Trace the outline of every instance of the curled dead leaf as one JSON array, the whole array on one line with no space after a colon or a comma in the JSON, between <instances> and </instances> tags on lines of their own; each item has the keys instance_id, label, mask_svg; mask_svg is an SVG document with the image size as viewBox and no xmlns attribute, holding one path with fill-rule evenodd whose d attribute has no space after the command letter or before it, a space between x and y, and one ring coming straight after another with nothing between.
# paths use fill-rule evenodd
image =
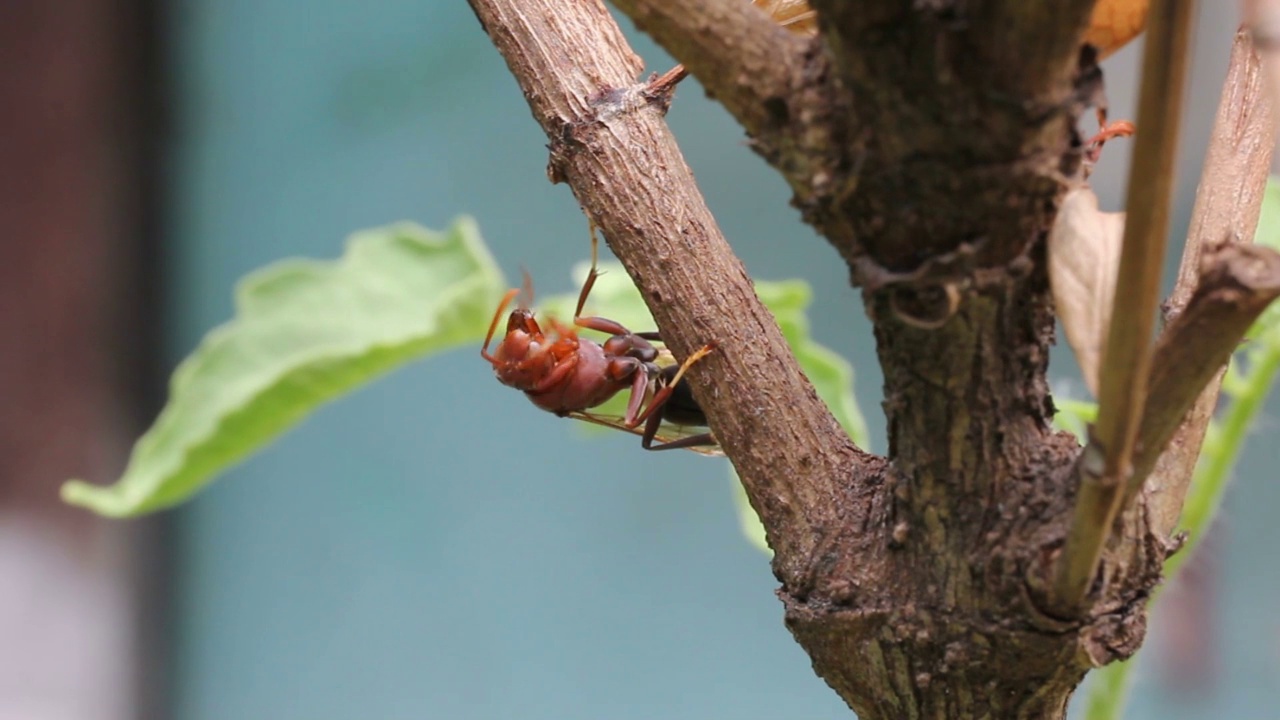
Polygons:
<instances>
[{"instance_id":1,"label":"curled dead leaf","mask_svg":"<svg viewBox=\"0 0 1280 720\"><path fill-rule=\"evenodd\" d=\"M1083 41L1098 48L1100 58L1104 58L1122 47L1141 33L1145 26L1151 0L1097 0ZM751 0L754 4L767 12L776 22L800 34L812 34L817 32L816 14L809 5L807 0Z\"/></svg>"},{"instance_id":2,"label":"curled dead leaf","mask_svg":"<svg viewBox=\"0 0 1280 720\"><path fill-rule=\"evenodd\" d=\"M754 4L764 10L779 24L798 34L813 34L817 32L816 13L810 7L807 0L752 0Z\"/></svg>"},{"instance_id":3,"label":"curled dead leaf","mask_svg":"<svg viewBox=\"0 0 1280 720\"><path fill-rule=\"evenodd\" d=\"M1048 259L1050 280L1058 317L1089 389L1097 398L1099 370L1109 326L1117 279L1126 214L1099 211L1097 196L1085 185L1070 190L1064 199L1048 239Z\"/></svg>"},{"instance_id":4,"label":"curled dead leaf","mask_svg":"<svg viewBox=\"0 0 1280 720\"><path fill-rule=\"evenodd\" d=\"M1090 19L1090 24L1084 36L1084 42L1097 48L1100 59L1104 58L1118 50L1141 33L1145 26L1151 0L1098 0Z\"/></svg>"}]
</instances>

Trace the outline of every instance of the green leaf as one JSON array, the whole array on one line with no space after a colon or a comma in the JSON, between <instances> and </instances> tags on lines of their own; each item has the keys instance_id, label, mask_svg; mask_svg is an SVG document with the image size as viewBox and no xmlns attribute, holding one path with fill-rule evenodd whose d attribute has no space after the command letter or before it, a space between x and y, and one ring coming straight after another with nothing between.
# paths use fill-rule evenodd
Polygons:
<instances>
[{"instance_id":1,"label":"green leaf","mask_svg":"<svg viewBox=\"0 0 1280 720\"><path fill-rule=\"evenodd\" d=\"M1265 189L1258 223L1254 240L1257 244L1280 249L1280 179L1271 176Z\"/></svg>"},{"instance_id":2,"label":"green leaf","mask_svg":"<svg viewBox=\"0 0 1280 720\"><path fill-rule=\"evenodd\" d=\"M442 234L408 223L360 232L351 238L345 256L338 261L283 260L245 277L236 293L236 318L208 333L196 351L179 365L172 379L169 401L154 424L136 444L122 479L107 488L73 480L62 487L63 500L111 516L131 516L164 508L185 500L211 480L293 426L320 405L424 355L482 339L502 285L501 274L484 245L474 221L464 217Z\"/></svg>"},{"instance_id":3,"label":"green leaf","mask_svg":"<svg viewBox=\"0 0 1280 720\"><path fill-rule=\"evenodd\" d=\"M1098 406L1094 402L1064 397L1054 397L1054 404L1057 411L1052 421L1055 428L1072 433L1082 443L1087 440L1087 427L1096 421Z\"/></svg>"},{"instance_id":4,"label":"green leaf","mask_svg":"<svg viewBox=\"0 0 1280 720\"><path fill-rule=\"evenodd\" d=\"M756 291L763 302L774 314L784 335L802 368L833 415L860 448L869 449L869 433L865 418L858 406L854 392L854 371L851 363L837 353L812 339L806 311L813 297L808 283L800 280L774 282L756 282ZM741 529L750 543L763 551L770 553L764 528L749 501L735 470L730 467Z\"/></svg>"},{"instance_id":5,"label":"green leaf","mask_svg":"<svg viewBox=\"0 0 1280 720\"><path fill-rule=\"evenodd\" d=\"M870 436L865 417L858 406L854 392L854 371L851 363L834 351L814 341L811 335L806 311L813 297L808 282L798 280L773 282L756 282L756 289L760 298L774 314L783 333L804 371L837 420L860 448L869 449Z\"/></svg>"},{"instance_id":6,"label":"green leaf","mask_svg":"<svg viewBox=\"0 0 1280 720\"><path fill-rule=\"evenodd\" d=\"M1280 250L1280 179L1272 177L1268 182L1263 199L1260 216L1254 239L1256 244ZM1255 322L1245 337L1252 339L1264 338L1273 343L1280 344L1280 303L1272 303Z\"/></svg>"},{"instance_id":7,"label":"green leaf","mask_svg":"<svg viewBox=\"0 0 1280 720\"><path fill-rule=\"evenodd\" d=\"M1116 662L1093 671L1089 676L1089 689L1084 714L1084 720L1120 720L1127 701L1128 692L1132 683L1132 673L1136 664L1135 657L1124 661Z\"/></svg>"},{"instance_id":8,"label":"green leaf","mask_svg":"<svg viewBox=\"0 0 1280 720\"><path fill-rule=\"evenodd\" d=\"M738 513L739 523L741 531L751 545L767 554L772 555L772 550L768 545L766 533L758 515L749 503L749 499L736 471L730 465L730 472L734 496L735 507Z\"/></svg>"}]
</instances>

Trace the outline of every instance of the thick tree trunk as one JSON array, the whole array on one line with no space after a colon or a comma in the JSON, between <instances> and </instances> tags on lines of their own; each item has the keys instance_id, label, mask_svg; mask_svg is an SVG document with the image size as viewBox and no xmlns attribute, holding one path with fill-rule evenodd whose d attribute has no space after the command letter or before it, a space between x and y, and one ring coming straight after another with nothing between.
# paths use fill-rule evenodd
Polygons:
<instances>
[{"instance_id":1,"label":"thick tree trunk","mask_svg":"<svg viewBox=\"0 0 1280 720\"><path fill-rule=\"evenodd\" d=\"M1045 378L1054 325L1044 246L1062 194L1080 176L1083 146L1076 118L1100 98L1101 74L1081 40L1094 1L814 0L822 33L812 40L788 33L740 0L617 0L616 4L685 64L745 127L755 148L789 180L802 213L846 258L873 320L884 382L890 446L885 459L851 446L807 385L704 204L662 118L672 98L665 80L637 81L641 65L602 6L549 0L470 0L478 17L507 61L551 142L550 178L568 183L643 291L662 333L679 356L714 338L719 350L694 368L691 384L766 527L789 627L822 676L863 719L1059 717L1087 670L1136 652L1145 631L1145 603L1171 545L1163 519L1182 497L1164 498L1153 530L1151 492L1131 500L1117 523L1095 528L1107 541L1101 565L1090 563L1084 600L1058 593L1079 490L1093 459L1071 436L1050 429L1053 408ZM1231 351L1230 335L1280 291L1280 258L1253 258L1268 269L1241 279L1246 254L1227 248L1210 259L1187 317L1231 317L1231 331L1180 363L1160 365L1162 343L1138 434L1139 485L1198 393ZM1242 209L1231 217L1257 218L1257 193L1226 200ZM1196 368L1185 375L1160 371L1171 366ZM1250 219L1229 229L1251 235ZM1180 339L1191 319L1166 333Z\"/></svg>"}]
</instances>

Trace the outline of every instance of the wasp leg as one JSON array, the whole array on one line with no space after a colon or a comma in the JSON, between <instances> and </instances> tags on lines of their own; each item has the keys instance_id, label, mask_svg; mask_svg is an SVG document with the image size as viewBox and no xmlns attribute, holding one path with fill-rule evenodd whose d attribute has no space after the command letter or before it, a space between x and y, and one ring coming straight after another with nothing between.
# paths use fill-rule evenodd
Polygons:
<instances>
[{"instance_id":1,"label":"wasp leg","mask_svg":"<svg viewBox=\"0 0 1280 720\"><path fill-rule=\"evenodd\" d=\"M684 374L691 365L707 355L714 349L715 344L707 344L691 355L683 362L672 381L658 391L644 411L631 422L626 423L630 427L635 427L649 419L651 415L660 410L670 397L676 386L682 378Z\"/></svg>"},{"instance_id":2,"label":"wasp leg","mask_svg":"<svg viewBox=\"0 0 1280 720\"><path fill-rule=\"evenodd\" d=\"M633 335L626 327L615 321L604 318L596 317L587 317L575 316L574 321L574 325L614 335Z\"/></svg>"},{"instance_id":3,"label":"wasp leg","mask_svg":"<svg viewBox=\"0 0 1280 720\"><path fill-rule=\"evenodd\" d=\"M545 393L563 382L576 367L578 363L578 354L569 356L558 362L548 374L536 382L534 386L528 392L535 395Z\"/></svg>"},{"instance_id":4,"label":"wasp leg","mask_svg":"<svg viewBox=\"0 0 1280 720\"><path fill-rule=\"evenodd\" d=\"M583 286L580 293L574 315L575 325L581 316L587 299L597 279L601 274L598 270L598 245L597 226L592 218L588 217L590 239L591 243L591 269Z\"/></svg>"},{"instance_id":5,"label":"wasp leg","mask_svg":"<svg viewBox=\"0 0 1280 720\"><path fill-rule=\"evenodd\" d=\"M610 378L616 381L621 381L626 379L627 374L632 374L632 381L630 394L624 416L624 423L629 427L633 427L641 421L636 419L639 413L645 397L648 391L649 375L642 363L637 359L629 357L619 357L611 360L607 371Z\"/></svg>"},{"instance_id":6,"label":"wasp leg","mask_svg":"<svg viewBox=\"0 0 1280 720\"><path fill-rule=\"evenodd\" d=\"M657 432L662 422L664 414L663 408L659 408L651 414L646 422L644 432L642 436L642 449L654 451L719 445L711 432L703 433L673 440L656 445L653 444Z\"/></svg>"}]
</instances>

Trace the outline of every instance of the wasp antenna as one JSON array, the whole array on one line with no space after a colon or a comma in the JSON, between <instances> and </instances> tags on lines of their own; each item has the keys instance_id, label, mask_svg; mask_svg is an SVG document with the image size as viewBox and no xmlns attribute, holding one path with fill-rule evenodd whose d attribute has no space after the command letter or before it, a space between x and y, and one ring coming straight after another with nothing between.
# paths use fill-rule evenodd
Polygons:
<instances>
[{"instance_id":1,"label":"wasp antenna","mask_svg":"<svg viewBox=\"0 0 1280 720\"><path fill-rule=\"evenodd\" d=\"M481 351L481 356L492 363L495 359L488 349L492 340L501 317L507 306L519 291L515 289L510 289L504 296L493 316L483 345Z\"/></svg>"},{"instance_id":2,"label":"wasp antenna","mask_svg":"<svg viewBox=\"0 0 1280 720\"><path fill-rule=\"evenodd\" d=\"M552 314L548 313L547 318L547 322L553 329L559 338L576 337L576 332L574 328L561 322Z\"/></svg>"}]
</instances>

